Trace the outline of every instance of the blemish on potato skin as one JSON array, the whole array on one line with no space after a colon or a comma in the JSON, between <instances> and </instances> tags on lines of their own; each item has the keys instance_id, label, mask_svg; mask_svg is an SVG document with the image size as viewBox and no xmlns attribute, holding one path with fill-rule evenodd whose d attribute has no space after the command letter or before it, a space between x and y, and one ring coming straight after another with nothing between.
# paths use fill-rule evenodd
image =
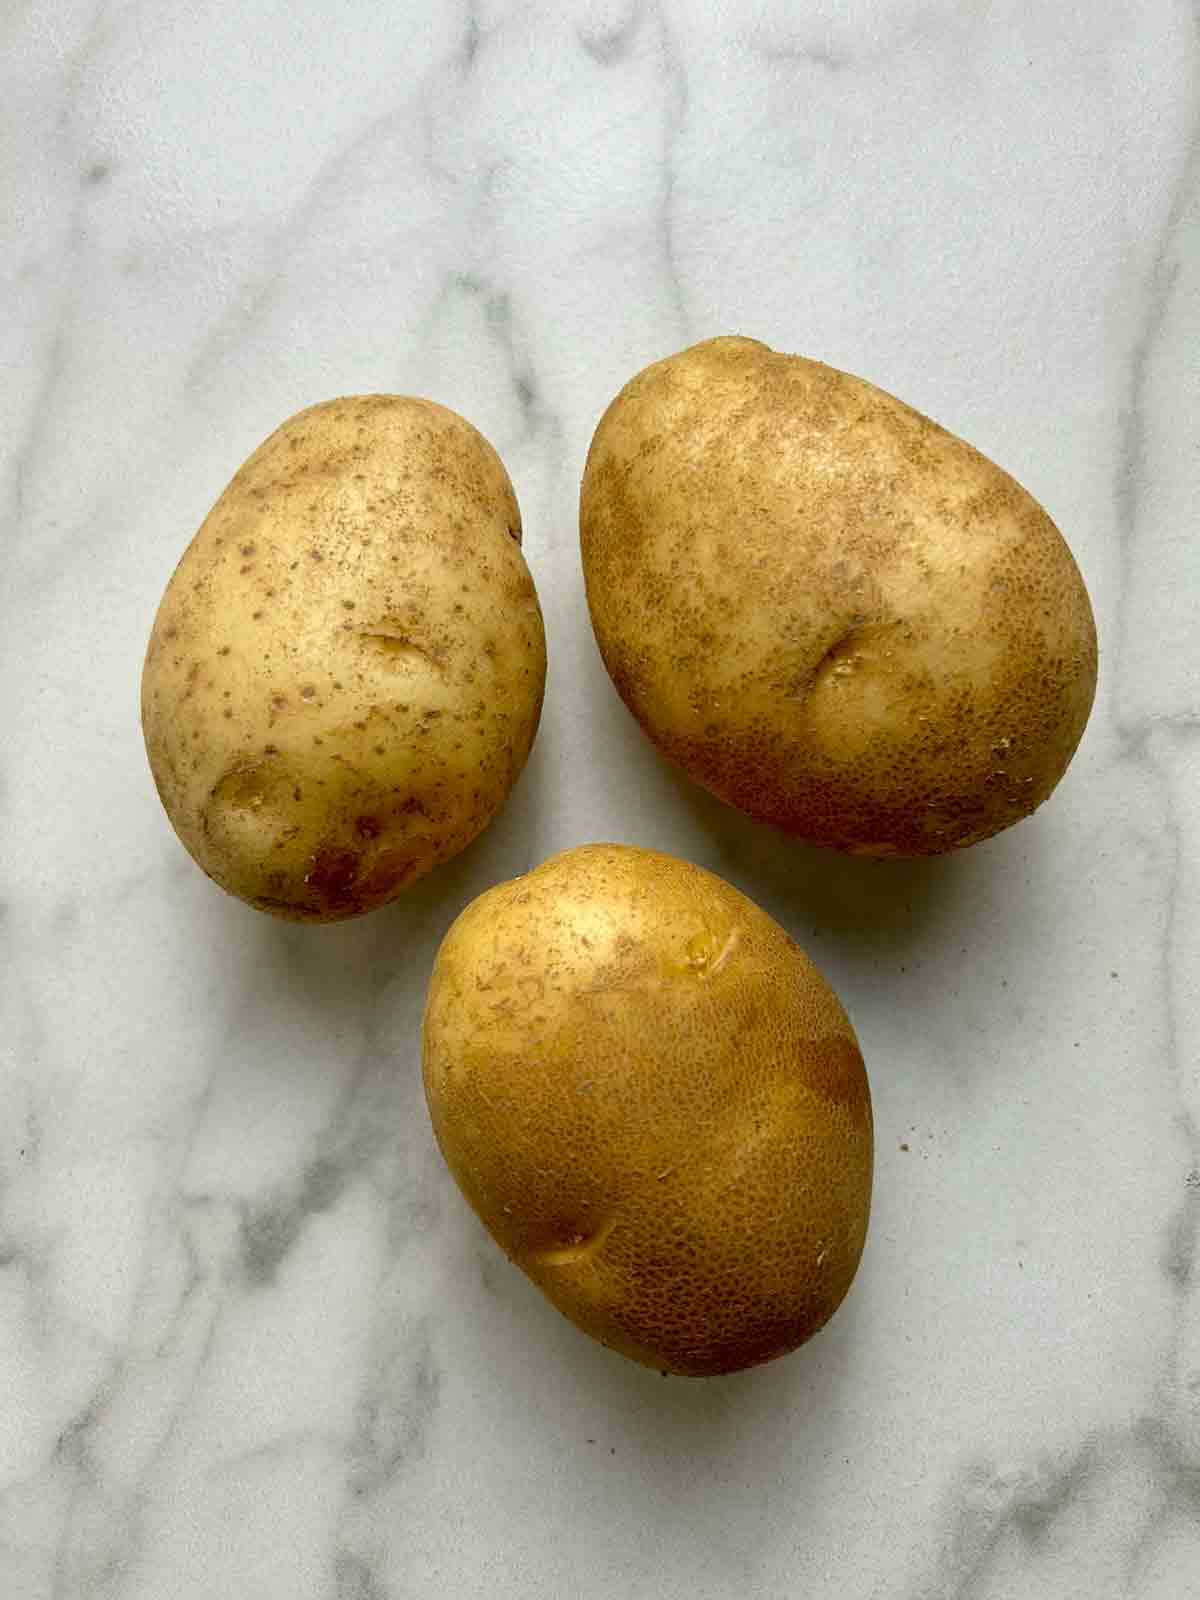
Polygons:
<instances>
[{"instance_id":1,"label":"blemish on potato skin","mask_svg":"<svg viewBox=\"0 0 1200 1600\"><path fill-rule=\"evenodd\" d=\"M331 907L335 908L353 903L353 892L360 859L356 851L331 845L320 850L314 858L311 868L304 881Z\"/></svg>"}]
</instances>

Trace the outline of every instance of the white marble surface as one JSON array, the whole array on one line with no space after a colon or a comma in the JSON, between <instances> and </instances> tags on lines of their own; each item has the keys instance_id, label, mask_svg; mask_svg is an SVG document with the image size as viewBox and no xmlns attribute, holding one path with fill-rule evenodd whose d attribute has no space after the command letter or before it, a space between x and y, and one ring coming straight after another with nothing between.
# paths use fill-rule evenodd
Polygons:
<instances>
[{"instance_id":1,"label":"white marble surface","mask_svg":"<svg viewBox=\"0 0 1200 1600\"><path fill-rule=\"evenodd\" d=\"M0 471L3 739L0 745L0 1595L5 1600L544 1600L792 1600L1179 1600L1200 1593L1200 1002L1200 557L1200 15L1186 0L744 0L474 0L9 0L0 10ZM869 865L782 844L671 777L638 735L599 667L582 602L574 517L578 475L598 412L634 369L698 337L744 331L862 373L926 410L1008 466L1046 503L1074 545L1097 605L1103 672L1094 718L1072 771L1044 812L995 841L939 863ZM830 1328L794 1357L724 1381L662 1381L584 1340L496 1253L441 1168L420 1098L416 1028L435 943L469 897L558 848L598 837L653 843L717 868L769 907L811 950L848 1003L872 1070L879 1139L875 1220L857 1286ZM537 751L507 813L465 857L376 917L328 930L282 926L223 896L190 864L161 815L139 741L137 679L154 606L181 548L249 449L299 406L343 391L426 393L465 412L501 450L517 486L550 636L550 693Z\"/></svg>"}]
</instances>

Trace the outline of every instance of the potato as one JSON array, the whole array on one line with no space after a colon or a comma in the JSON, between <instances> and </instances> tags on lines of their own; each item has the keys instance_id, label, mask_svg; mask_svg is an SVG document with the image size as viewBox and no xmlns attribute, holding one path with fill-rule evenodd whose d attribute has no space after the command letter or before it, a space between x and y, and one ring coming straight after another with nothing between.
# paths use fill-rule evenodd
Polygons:
<instances>
[{"instance_id":1,"label":"potato","mask_svg":"<svg viewBox=\"0 0 1200 1600\"><path fill-rule=\"evenodd\" d=\"M142 683L142 721L151 768L168 816L191 855L220 886L262 910L295 920L326 921L353 916L388 902L423 873L462 850L501 808L526 760L538 726L546 668L543 625L535 589L520 549L521 519L508 475L487 441L459 415L428 400L374 394L317 404L289 419L254 452L229 484L186 551L162 599L149 643Z\"/></svg>"},{"instance_id":2,"label":"potato","mask_svg":"<svg viewBox=\"0 0 1200 1600\"><path fill-rule=\"evenodd\" d=\"M977 451L903 403L859 378L745 338L717 338L650 366L627 384L602 417L588 455L580 502L582 554L592 620L603 659L622 697L660 751L721 799L802 839L871 856L934 854L980 841L1031 813L1054 790L1081 738L1096 688L1097 646L1089 598L1069 549L1046 513L1016 482Z\"/></svg>"},{"instance_id":3,"label":"potato","mask_svg":"<svg viewBox=\"0 0 1200 1600\"><path fill-rule=\"evenodd\" d=\"M825 1323L844 1297L858 1265L868 1221L872 1175L872 1116L867 1078L854 1032L837 998L801 950L763 910L714 874L664 854L617 844L570 849L474 901L453 924L436 958L424 1019L423 1064L427 1098L439 1145L465 1196L505 1252L579 1328L635 1361L678 1374L717 1375L792 1351Z\"/></svg>"}]
</instances>

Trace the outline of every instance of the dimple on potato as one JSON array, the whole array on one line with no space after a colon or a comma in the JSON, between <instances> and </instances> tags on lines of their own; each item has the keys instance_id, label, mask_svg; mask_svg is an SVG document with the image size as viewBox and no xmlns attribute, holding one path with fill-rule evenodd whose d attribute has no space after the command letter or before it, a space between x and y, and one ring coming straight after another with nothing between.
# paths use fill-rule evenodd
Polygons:
<instances>
[{"instance_id":1,"label":"dimple on potato","mask_svg":"<svg viewBox=\"0 0 1200 1600\"><path fill-rule=\"evenodd\" d=\"M873 1139L869 1086L855 1033L837 997L802 951L765 911L718 876L674 857L631 846L595 845L572 849L475 899L451 927L436 957L424 1019L422 1068L437 1141L466 1198L505 1252L577 1327L637 1362L679 1374L714 1375L754 1365L793 1350L826 1322L848 1290L862 1252L870 1209Z\"/></svg>"},{"instance_id":2,"label":"dimple on potato","mask_svg":"<svg viewBox=\"0 0 1200 1600\"><path fill-rule=\"evenodd\" d=\"M645 369L627 384L605 412L592 441L581 490L580 527L588 600L599 648L616 687L658 750L724 801L805 840L857 854L926 856L983 840L1035 810L1060 781L1082 735L1096 689L1097 643L1090 601L1072 553L1046 512L1013 478L959 438L871 383L801 356L779 354L753 339L726 337L703 342Z\"/></svg>"},{"instance_id":3,"label":"dimple on potato","mask_svg":"<svg viewBox=\"0 0 1200 1600\"><path fill-rule=\"evenodd\" d=\"M158 608L142 673L142 723L152 772L167 815L193 858L221 887L264 911L295 920L332 921L377 908L474 839L502 806L527 758L538 727L546 670L544 626L533 581L522 554L520 513L507 472L485 438L458 414L425 399L368 394L319 403L290 418L251 455L229 484L182 557Z\"/></svg>"}]
</instances>

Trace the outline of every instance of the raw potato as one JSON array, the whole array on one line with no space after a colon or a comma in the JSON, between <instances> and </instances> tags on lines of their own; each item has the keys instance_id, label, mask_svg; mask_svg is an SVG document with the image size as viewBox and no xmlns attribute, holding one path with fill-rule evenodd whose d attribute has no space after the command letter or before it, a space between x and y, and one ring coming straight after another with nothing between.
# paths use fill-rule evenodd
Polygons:
<instances>
[{"instance_id":1,"label":"raw potato","mask_svg":"<svg viewBox=\"0 0 1200 1600\"><path fill-rule=\"evenodd\" d=\"M800 838L857 854L925 856L982 840L1034 811L1060 780L1084 730L1096 687L1097 645L1089 598L1071 553L1047 514L1014 480L971 447L891 396L856 377L745 338L718 338L650 366L626 385L602 418L591 446L581 492L582 553L592 620L605 664L626 703L662 753L721 799Z\"/></svg>"},{"instance_id":2,"label":"raw potato","mask_svg":"<svg viewBox=\"0 0 1200 1600\"><path fill-rule=\"evenodd\" d=\"M149 644L142 682L142 721L151 767L167 814L194 859L220 886L259 908L293 920L327 921L356 915L388 902L421 874L465 848L502 806L530 751L540 716L546 666L543 626L535 589L520 549L521 521L509 477L488 442L456 413L426 400L378 395L337 399L302 411L269 436L237 473L188 547L162 599Z\"/></svg>"},{"instance_id":3,"label":"raw potato","mask_svg":"<svg viewBox=\"0 0 1200 1600\"><path fill-rule=\"evenodd\" d=\"M451 927L435 962L424 1022L424 1084L438 1142L468 1201L508 1255L584 1331L637 1362L680 1374L718 1374L762 1362L795 1348L831 1317L856 1273L867 1227L872 1179L872 1120L868 1083L854 1032L837 998L800 949L764 911L717 876L673 857L627 846L595 845L571 850L476 899Z\"/></svg>"}]
</instances>

